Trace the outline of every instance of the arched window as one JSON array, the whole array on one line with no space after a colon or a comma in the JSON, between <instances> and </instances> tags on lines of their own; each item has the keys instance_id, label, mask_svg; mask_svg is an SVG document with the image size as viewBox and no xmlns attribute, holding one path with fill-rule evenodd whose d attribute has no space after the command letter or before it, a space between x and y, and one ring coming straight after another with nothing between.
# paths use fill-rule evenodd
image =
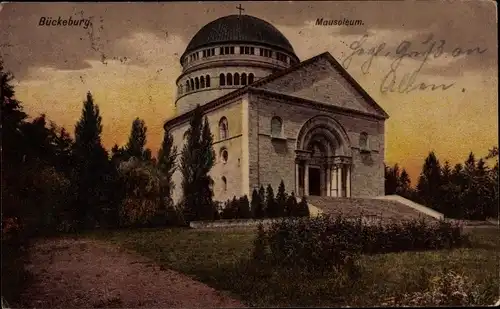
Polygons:
<instances>
[{"instance_id":1,"label":"arched window","mask_svg":"<svg viewBox=\"0 0 500 309\"><path fill-rule=\"evenodd\" d=\"M242 73L241 78L241 84L245 86L247 83L247 77L246 73Z\"/></svg>"},{"instance_id":2,"label":"arched window","mask_svg":"<svg viewBox=\"0 0 500 309\"><path fill-rule=\"evenodd\" d=\"M282 137L282 132L283 126L281 118L275 116L275 117L272 118L271 123L271 136L274 137Z\"/></svg>"},{"instance_id":3,"label":"arched window","mask_svg":"<svg viewBox=\"0 0 500 309\"><path fill-rule=\"evenodd\" d=\"M222 140L228 138L229 134L228 133L228 122L226 117L222 117L219 122L219 139Z\"/></svg>"},{"instance_id":4,"label":"arched window","mask_svg":"<svg viewBox=\"0 0 500 309\"><path fill-rule=\"evenodd\" d=\"M221 161L224 163L227 163L228 159L228 152L226 148L222 148L220 154Z\"/></svg>"},{"instance_id":5,"label":"arched window","mask_svg":"<svg viewBox=\"0 0 500 309\"><path fill-rule=\"evenodd\" d=\"M202 89L205 88L205 80L204 76L201 76L200 79L200 86Z\"/></svg>"},{"instance_id":6,"label":"arched window","mask_svg":"<svg viewBox=\"0 0 500 309\"><path fill-rule=\"evenodd\" d=\"M365 151L369 150L368 143L368 134L366 132L362 132L360 135L359 142L359 146L361 151Z\"/></svg>"},{"instance_id":7,"label":"arched window","mask_svg":"<svg viewBox=\"0 0 500 309\"><path fill-rule=\"evenodd\" d=\"M234 76L234 85L239 85L240 83L240 77L238 73L235 73Z\"/></svg>"},{"instance_id":8,"label":"arched window","mask_svg":"<svg viewBox=\"0 0 500 309\"><path fill-rule=\"evenodd\" d=\"M208 75L207 74L205 78L206 82L206 86L207 88L210 87L210 76Z\"/></svg>"},{"instance_id":9,"label":"arched window","mask_svg":"<svg viewBox=\"0 0 500 309\"><path fill-rule=\"evenodd\" d=\"M219 79L219 84L220 86L224 86L225 84L225 76L222 72L219 77L220 81Z\"/></svg>"},{"instance_id":10,"label":"arched window","mask_svg":"<svg viewBox=\"0 0 500 309\"><path fill-rule=\"evenodd\" d=\"M181 83L179 86L180 94L183 94L183 86Z\"/></svg>"},{"instance_id":11,"label":"arched window","mask_svg":"<svg viewBox=\"0 0 500 309\"><path fill-rule=\"evenodd\" d=\"M190 87L189 80L186 80L186 91L190 91Z\"/></svg>"},{"instance_id":12,"label":"arched window","mask_svg":"<svg viewBox=\"0 0 500 309\"><path fill-rule=\"evenodd\" d=\"M195 79L195 86L196 88L194 89L199 89L200 87L199 79L197 76Z\"/></svg>"},{"instance_id":13,"label":"arched window","mask_svg":"<svg viewBox=\"0 0 500 309\"><path fill-rule=\"evenodd\" d=\"M227 191L227 180L225 176L222 176L223 188L224 191Z\"/></svg>"},{"instance_id":14,"label":"arched window","mask_svg":"<svg viewBox=\"0 0 500 309\"><path fill-rule=\"evenodd\" d=\"M232 75L231 73L227 73L226 78L227 85L232 85Z\"/></svg>"},{"instance_id":15,"label":"arched window","mask_svg":"<svg viewBox=\"0 0 500 309\"><path fill-rule=\"evenodd\" d=\"M254 81L254 74L252 73L250 73L248 77L248 84L252 84Z\"/></svg>"},{"instance_id":16,"label":"arched window","mask_svg":"<svg viewBox=\"0 0 500 309\"><path fill-rule=\"evenodd\" d=\"M192 90L196 89L194 87L194 83L193 79L190 79L190 84L191 90Z\"/></svg>"}]
</instances>

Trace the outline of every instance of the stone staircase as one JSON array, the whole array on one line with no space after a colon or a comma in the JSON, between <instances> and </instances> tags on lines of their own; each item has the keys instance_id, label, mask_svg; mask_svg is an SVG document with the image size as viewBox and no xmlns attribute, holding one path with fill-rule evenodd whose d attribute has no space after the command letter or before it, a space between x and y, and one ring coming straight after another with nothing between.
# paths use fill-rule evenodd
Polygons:
<instances>
[{"instance_id":1,"label":"stone staircase","mask_svg":"<svg viewBox=\"0 0 500 309\"><path fill-rule=\"evenodd\" d=\"M375 221L382 220L382 222L399 222L408 220L424 218L430 222L437 222L437 219L399 202L391 200L366 198L343 198L319 196L308 196L307 201L312 206L319 209L322 213L335 216L340 214L345 217L352 218L359 218L360 216L366 219L370 219Z\"/></svg>"}]
</instances>

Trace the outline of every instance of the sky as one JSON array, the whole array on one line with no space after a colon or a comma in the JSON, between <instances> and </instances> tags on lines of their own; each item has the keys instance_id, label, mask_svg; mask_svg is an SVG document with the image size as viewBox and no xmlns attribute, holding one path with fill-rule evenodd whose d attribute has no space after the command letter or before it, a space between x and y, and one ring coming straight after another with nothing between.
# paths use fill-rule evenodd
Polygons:
<instances>
[{"instance_id":1,"label":"sky","mask_svg":"<svg viewBox=\"0 0 500 309\"><path fill-rule=\"evenodd\" d=\"M422 0L418 1L299 1L242 2L244 13L269 21L288 38L299 58L305 60L328 50L391 117L386 121L385 162L406 167L414 184L426 157L432 149L441 161L447 160L452 164L463 162L471 151L480 157L486 155L489 148L498 144L498 56L496 3L492 1ZM144 120L148 128L148 147L156 153L163 137L163 123L174 116L175 82L181 71L179 59L192 37L207 23L223 16L237 14L239 2L168 2L161 3L2 3L0 9L0 54L6 66L15 76L16 97L23 102L24 109L33 118L44 112L49 119L73 132L75 123L79 118L87 91L91 91L100 109L103 121L103 143L108 150L115 144L124 145L128 139L132 122L137 117ZM395 74L396 87L414 72L414 84L453 85L445 90L441 88L398 92L384 91ZM91 19L89 26L39 26L42 17L56 19ZM361 20L363 24L354 26L316 26L318 17L327 20ZM423 57L434 43L430 56Z\"/></svg>"}]
</instances>

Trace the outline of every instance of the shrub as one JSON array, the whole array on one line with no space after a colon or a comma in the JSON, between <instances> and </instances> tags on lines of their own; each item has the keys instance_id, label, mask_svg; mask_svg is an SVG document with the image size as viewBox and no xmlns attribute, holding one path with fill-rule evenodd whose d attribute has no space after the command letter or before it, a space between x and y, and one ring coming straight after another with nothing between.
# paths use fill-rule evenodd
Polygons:
<instances>
[{"instance_id":1,"label":"shrub","mask_svg":"<svg viewBox=\"0 0 500 309\"><path fill-rule=\"evenodd\" d=\"M228 200L226 203L224 208L222 212L222 219L236 219L238 216L239 207L240 201L234 196L232 200Z\"/></svg>"},{"instance_id":2,"label":"shrub","mask_svg":"<svg viewBox=\"0 0 500 309\"><path fill-rule=\"evenodd\" d=\"M260 219L265 217L265 202L262 198L257 189L254 189L252 193L251 207L252 217L256 219Z\"/></svg>"},{"instance_id":3,"label":"shrub","mask_svg":"<svg viewBox=\"0 0 500 309\"><path fill-rule=\"evenodd\" d=\"M392 299L381 305L386 306L458 306L477 305L483 303L483 298L479 288L473 285L468 278L460 274L450 271L443 270L436 275L431 277L427 284L429 286L422 292L416 292L409 294L405 294L399 297Z\"/></svg>"},{"instance_id":4,"label":"shrub","mask_svg":"<svg viewBox=\"0 0 500 309\"><path fill-rule=\"evenodd\" d=\"M238 208L237 219L249 219L251 218L251 214L249 202L248 197L245 195L239 199Z\"/></svg>"},{"instance_id":5,"label":"shrub","mask_svg":"<svg viewBox=\"0 0 500 309\"><path fill-rule=\"evenodd\" d=\"M120 176L125 185L126 191L126 197L123 201L119 212L120 222L124 226L135 225L142 225L150 223L160 211L161 202L160 197L160 179L158 171L154 166L146 162L143 162L133 157L126 161L122 162L119 167Z\"/></svg>"},{"instance_id":6,"label":"shrub","mask_svg":"<svg viewBox=\"0 0 500 309\"><path fill-rule=\"evenodd\" d=\"M369 254L415 250L427 250L458 247L467 243L467 235L463 235L459 226L444 222L433 224L427 223L423 220L389 224L368 225L359 218L357 220L347 219L341 216L333 217L323 215L313 218L289 218L277 220L270 225L265 232L259 231L259 235L265 235L269 254L268 258L272 263L286 267L299 267L311 270L346 269L356 271L356 258L358 254L365 253ZM267 250L255 249L259 252L264 252ZM263 246L261 241L258 246Z\"/></svg>"}]
</instances>

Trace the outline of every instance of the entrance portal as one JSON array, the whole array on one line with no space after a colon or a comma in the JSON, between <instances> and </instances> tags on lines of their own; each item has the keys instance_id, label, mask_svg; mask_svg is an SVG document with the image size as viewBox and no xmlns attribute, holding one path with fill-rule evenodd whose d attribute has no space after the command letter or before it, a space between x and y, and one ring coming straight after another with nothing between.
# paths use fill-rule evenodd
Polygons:
<instances>
[{"instance_id":1,"label":"entrance portal","mask_svg":"<svg viewBox=\"0 0 500 309\"><path fill-rule=\"evenodd\" d=\"M322 195L321 194L321 176L320 169L318 168L309 168L309 195L318 196Z\"/></svg>"}]
</instances>

